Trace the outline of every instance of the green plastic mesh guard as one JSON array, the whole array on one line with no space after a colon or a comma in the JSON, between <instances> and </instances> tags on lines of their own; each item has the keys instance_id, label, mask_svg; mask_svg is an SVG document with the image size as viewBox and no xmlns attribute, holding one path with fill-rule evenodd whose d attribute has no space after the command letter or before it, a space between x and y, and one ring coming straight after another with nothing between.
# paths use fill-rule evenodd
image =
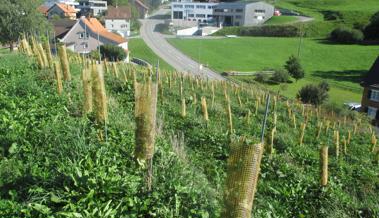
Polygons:
<instances>
[{"instance_id":1,"label":"green plastic mesh guard","mask_svg":"<svg viewBox=\"0 0 379 218\"><path fill-rule=\"evenodd\" d=\"M230 154L227 164L227 174L226 185L224 195L224 208L222 218L250 218L252 209L254 196L255 194L263 151L263 144L249 145L246 142L245 138L240 138L240 139L231 143Z\"/></svg>"},{"instance_id":2,"label":"green plastic mesh guard","mask_svg":"<svg viewBox=\"0 0 379 218\"><path fill-rule=\"evenodd\" d=\"M154 153L155 134L156 120L157 94L157 89L156 84L151 84L153 82L149 81L144 84L136 83L135 90L135 110L136 134L136 138L135 157L140 160L147 160L152 158Z\"/></svg>"}]
</instances>

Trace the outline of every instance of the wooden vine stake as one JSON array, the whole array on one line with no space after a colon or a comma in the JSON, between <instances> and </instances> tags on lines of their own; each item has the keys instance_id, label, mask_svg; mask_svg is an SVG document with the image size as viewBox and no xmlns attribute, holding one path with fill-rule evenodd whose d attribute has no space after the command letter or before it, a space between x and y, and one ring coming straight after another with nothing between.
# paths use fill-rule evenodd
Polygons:
<instances>
[{"instance_id":1,"label":"wooden vine stake","mask_svg":"<svg viewBox=\"0 0 379 218\"><path fill-rule=\"evenodd\" d=\"M323 122L319 122L318 127L317 135L316 138L318 139L320 137L323 125Z\"/></svg>"},{"instance_id":2,"label":"wooden vine stake","mask_svg":"<svg viewBox=\"0 0 379 218\"><path fill-rule=\"evenodd\" d=\"M348 144L350 145L351 137L351 132L352 131L348 130L348 134L347 143Z\"/></svg>"},{"instance_id":3,"label":"wooden vine stake","mask_svg":"<svg viewBox=\"0 0 379 218\"><path fill-rule=\"evenodd\" d=\"M271 131L270 143L268 147L268 151L270 159L272 157L274 148L273 149L274 144L274 140L276 131L276 127L274 127Z\"/></svg>"},{"instance_id":4,"label":"wooden vine stake","mask_svg":"<svg viewBox=\"0 0 379 218\"><path fill-rule=\"evenodd\" d=\"M326 186L328 182L328 147L326 146L322 146L320 152L320 159L321 177L321 186Z\"/></svg>"},{"instance_id":5,"label":"wooden vine stake","mask_svg":"<svg viewBox=\"0 0 379 218\"><path fill-rule=\"evenodd\" d=\"M303 144L303 140L305 132L306 125L304 124L306 123L302 123L300 128L301 130L300 136L299 143L301 146Z\"/></svg>"},{"instance_id":6,"label":"wooden vine stake","mask_svg":"<svg viewBox=\"0 0 379 218\"><path fill-rule=\"evenodd\" d=\"M377 140L376 136L374 132L372 132L371 139L372 148L371 150L373 153L376 146L377 142Z\"/></svg>"},{"instance_id":7,"label":"wooden vine stake","mask_svg":"<svg viewBox=\"0 0 379 218\"><path fill-rule=\"evenodd\" d=\"M183 118L186 117L186 103L184 98L182 98L181 103L181 115Z\"/></svg>"},{"instance_id":8,"label":"wooden vine stake","mask_svg":"<svg viewBox=\"0 0 379 218\"><path fill-rule=\"evenodd\" d=\"M209 121L207 106L206 98L205 97L201 97L201 106L204 120L207 122Z\"/></svg>"},{"instance_id":9,"label":"wooden vine stake","mask_svg":"<svg viewBox=\"0 0 379 218\"><path fill-rule=\"evenodd\" d=\"M339 157L339 152L340 148L339 144L340 146L339 140L340 142L339 137L339 131L334 131L335 148L336 156L337 160Z\"/></svg>"},{"instance_id":10,"label":"wooden vine stake","mask_svg":"<svg viewBox=\"0 0 379 218\"><path fill-rule=\"evenodd\" d=\"M294 113L293 114L292 118L293 122L293 126L295 130L297 128L296 121L296 117Z\"/></svg>"},{"instance_id":11,"label":"wooden vine stake","mask_svg":"<svg viewBox=\"0 0 379 218\"><path fill-rule=\"evenodd\" d=\"M57 84L57 92L60 96L62 94L63 90L62 76L61 73L60 66L59 62L55 61L54 64L54 71Z\"/></svg>"},{"instance_id":12,"label":"wooden vine stake","mask_svg":"<svg viewBox=\"0 0 379 218\"><path fill-rule=\"evenodd\" d=\"M347 155L347 141L344 135L342 140L343 146L343 151L344 155Z\"/></svg>"},{"instance_id":13,"label":"wooden vine stake","mask_svg":"<svg viewBox=\"0 0 379 218\"><path fill-rule=\"evenodd\" d=\"M83 109L84 115L93 111L93 107L92 90L92 84L91 73L91 69L89 68L84 68L82 72L82 80L83 88L84 100Z\"/></svg>"},{"instance_id":14,"label":"wooden vine stake","mask_svg":"<svg viewBox=\"0 0 379 218\"><path fill-rule=\"evenodd\" d=\"M233 127L232 114L230 102L229 98L227 98L227 109L226 107L227 111L228 121L229 133L232 134L233 132Z\"/></svg>"},{"instance_id":15,"label":"wooden vine stake","mask_svg":"<svg viewBox=\"0 0 379 218\"><path fill-rule=\"evenodd\" d=\"M63 77L65 81L70 81L71 79L71 75L69 65L66 49L65 45L60 45L58 51L58 55L60 60L63 73Z\"/></svg>"},{"instance_id":16,"label":"wooden vine stake","mask_svg":"<svg viewBox=\"0 0 379 218\"><path fill-rule=\"evenodd\" d=\"M46 55L48 63L49 68L51 68L53 65L53 59L52 57L50 44L48 40L45 40L43 44L44 50L46 51Z\"/></svg>"},{"instance_id":17,"label":"wooden vine stake","mask_svg":"<svg viewBox=\"0 0 379 218\"><path fill-rule=\"evenodd\" d=\"M108 115L107 97L106 95L104 77L104 73L102 65L100 65L92 64L91 75L92 73L92 81L93 81L92 85L93 99L92 97L95 107L95 111L96 119L99 124L103 124L106 126Z\"/></svg>"}]
</instances>

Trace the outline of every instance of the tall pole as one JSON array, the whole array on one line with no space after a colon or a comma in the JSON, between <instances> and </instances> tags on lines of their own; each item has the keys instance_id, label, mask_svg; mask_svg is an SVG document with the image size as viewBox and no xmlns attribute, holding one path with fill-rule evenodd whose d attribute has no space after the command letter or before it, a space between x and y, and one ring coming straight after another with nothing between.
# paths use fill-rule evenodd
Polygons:
<instances>
[{"instance_id":1,"label":"tall pole","mask_svg":"<svg viewBox=\"0 0 379 218\"><path fill-rule=\"evenodd\" d=\"M100 43L99 36L99 32L97 32L97 36L98 46L99 62L100 65L101 62L101 58Z\"/></svg>"},{"instance_id":2,"label":"tall pole","mask_svg":"<svg viewBox=\"0 0 379 218\"><path fill-rule=\"evenodd\" d=\"M271 95L267 94L266 101L266 106L265 110L264 119L262 124L261 135L261 142L263 145L264 139L264 133L266 126L267 117L269 109L270 100L270 96Z\"/></svg>"}]
</instances>

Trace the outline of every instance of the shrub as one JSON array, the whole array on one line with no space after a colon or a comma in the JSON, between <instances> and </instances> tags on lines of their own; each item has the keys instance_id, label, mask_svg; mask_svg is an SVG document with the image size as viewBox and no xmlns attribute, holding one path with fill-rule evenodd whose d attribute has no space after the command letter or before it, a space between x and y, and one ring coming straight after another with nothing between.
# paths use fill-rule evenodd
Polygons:
<instances>
[{"instance_id":1,"label":"shrub","mask_svg":"<svg viewBox=\"0 0 379 218\"><path fill-rule=\"evenodd\" d=\"M286 66L284 66L287 71L296 81L304 77L304 71L300 63L299 59L293 55L291 56L290 56L285 65Z\"/></svg>"},{"instance_id":2,"label":"shrub","mask_svg":"<svg viewBox=\"0 0 379 218\"><path fill-rule=\"evenodd\" d=\"M268 79L266 74L261 73L257 73L255 76L255 80L258 82L263 83L267 81Z\"/></svg>"},{"instance_id":3,"label":"shrub","mask_svg":"<svg viewBox=\"0 0 379 218\"><path fill-rule=\"evenodd\" d=\"M276 70L272 76L271 79L272 80L275 82L280 83L284 83L289 81L290 77L290 76L287 71L286 71L282 69L278 69L280 70Z\"/></svg>"},{"instance_id":4,"label":"shrub","mask_svg":"<svg viewBox=\"0 0 379 218\"><path fill-rule=\"evenodd\" d=\"M304 103L312 104L315 105L319 105L323 103L328 97L328 95L329 85L325 82L323 82L318 85L310 84L306 85L300 89L297 95L297 99L298 98Z\"/></svg>"},{"instance_id":5,"label":"shrub","mask_svg":"<svg viewBox=\"0 0 379 218\"><path fill-rule=\"evenodd\" d=\"M352 29L345 27L338 27L331 32L330 36L330 40L341 43L356 43L361 41L364 39L364 35L363 34L360 30Z\"/></svg>"},{"instance_id":6,"label":"shrub","mask_svg":"<svg viewBox=\"0 0 379 218\"><path fill-rule=\"evenodd\" d=\"M371 17L370 22L366 27L364 31L365 38L368 39L378 39L379 41L379 11L378 11Z\"/></svg>"},{"instance_id":7,"label":"shrub","mask_svg":"<svg viewBox=\"0 0 379 218\"><path fill-rule=\"evenodd\" d=\"M299 35L299 29L297 26L291 25L268 25L266 26L259 26L243 28L241 29L240 34L243 36L259 36L278 37L294 37Z\"/></svg>"},{"instance_id":8,"label":"shrub","mask_svg":"<svg viewBox=\"0 0 379 218\"><path fill-rule=\"evenodd\" d=\"M123 48L113 45L108 44L106 45L101 45L100 47L100 51L102 58L102 59L106 59L114 61L118 61L123 60L125 59L127 54Z\"/></svg>"}]
</instances>

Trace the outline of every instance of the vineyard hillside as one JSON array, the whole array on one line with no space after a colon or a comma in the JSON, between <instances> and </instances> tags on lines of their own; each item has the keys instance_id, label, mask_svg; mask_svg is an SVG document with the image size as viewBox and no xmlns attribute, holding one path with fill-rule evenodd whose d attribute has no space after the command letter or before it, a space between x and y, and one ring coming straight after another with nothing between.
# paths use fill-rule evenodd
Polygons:
<instances>
[{"instance_id":1,"label":"vineyard hillside","mask_svg":"<svg viewBox=\"0 0 379 218\"><path fill-rule=\"evenodd\" d=\"M22 52L1 54L0 62L0 217L8 218L29 217L196 217L221 217L228 212L226 184L228 173L236 173L230 169L232 145L243 140L243 146L253 146L261 144L261 134L268 96L270 94L264 139L264 150L260 166L260 171L251 213L256 217L379 217L379 150L376 144L376 137L366 118L357 113L334 111L321 107L317 108L278 96L260 87L197 78L183 74L143 68L121 63L104 63L100 65L70 53L65 64L64 53L58 57L43 54L44 49L34 43L31 49L23 39ZM155 136L150 162L136 160L138 138L142 133L151 134L141 122L148 122L143 119L136 119L139 111L153 111L154 101L136 106L137 96L152 96L158 95L156 117L152 116ZM104 74L104 86L101 85L101 76L92 81L88 76L90 71L96 76ZM135 92L142 83L150 92ZM92 106L88 93L95 92ZM89 81L95 88L87 90ZM146 176L146 167L153 170ZM325 163L325 152L319 155L328 146Z\"/></svg>"}]
</instances>

